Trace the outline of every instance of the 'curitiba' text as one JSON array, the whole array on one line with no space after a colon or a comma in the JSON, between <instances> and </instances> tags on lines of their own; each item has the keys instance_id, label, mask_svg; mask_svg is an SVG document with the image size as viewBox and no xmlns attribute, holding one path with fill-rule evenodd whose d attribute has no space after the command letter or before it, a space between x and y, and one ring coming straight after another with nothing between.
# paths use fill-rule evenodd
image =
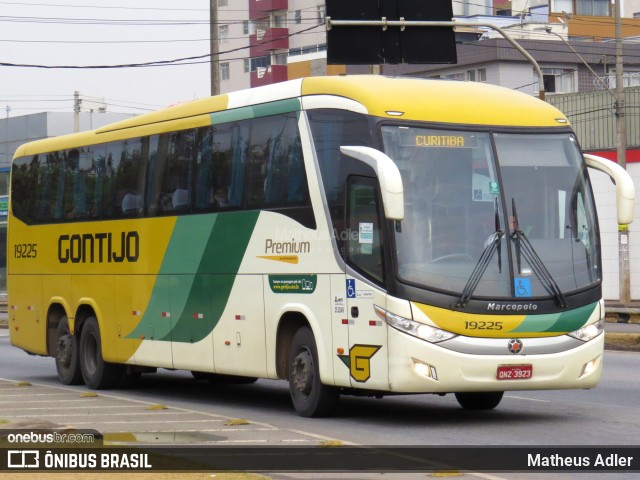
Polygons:
<instances>
[{"instance_id":1,"label":"'curitiba' text","mask_svg":"<svg viewBox=\"0 0 640 480\"><path fill-rule=\"evenodd\" d=\"M107 233L60 235L58 241L58 258L60 263L109 263L136 262L139 257L140 241L138 232L131 231L118 234Z\"/></svg>"}]
</instances>

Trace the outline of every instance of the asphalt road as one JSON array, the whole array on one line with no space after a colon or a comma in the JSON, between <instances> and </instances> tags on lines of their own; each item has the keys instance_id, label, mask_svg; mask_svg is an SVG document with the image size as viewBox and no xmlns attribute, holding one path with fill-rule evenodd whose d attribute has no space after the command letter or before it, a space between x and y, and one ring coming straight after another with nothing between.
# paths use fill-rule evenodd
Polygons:
<instances>
[{"instance_id":1,"label":"asphalt road","mask_svg":"<svg viewBox=\"0 0 640 480\"><path fill-rule=\"evenodd\" d=\"M606 351L604 376L599 386L592 390L508 392L498 408L488 412L471 412L460 409L452 396L441 397L428 395L388 397L382 399L345 397L334 418L310 419L297 417L291 407L286 382L260 380L252 385L218 386L195 380L187 373L162 370L157 374L145 376L135 388L98 392L98 397L84 397L86 387L62 387L57 381L53 359L30 356L8 344L7 330L0 330L0 418L28 426L40 422L96 429L116 440L181 444L317 445L330 439L360 445L449 445L472 446L495 445L594 445L639 446L640 439L640 353ZM515 479L540 478L538 474L502 473L489 477ZM319 474L309 476L280 474L271 478L322 478ZM583 473L581 479L600 478L601 474ZM628 478L620 474L607 474L607 479ZM16 381L29 381L32 386L18 387ZM576 478L562 475L553 478Z\"/></svg>"}]
</instances>

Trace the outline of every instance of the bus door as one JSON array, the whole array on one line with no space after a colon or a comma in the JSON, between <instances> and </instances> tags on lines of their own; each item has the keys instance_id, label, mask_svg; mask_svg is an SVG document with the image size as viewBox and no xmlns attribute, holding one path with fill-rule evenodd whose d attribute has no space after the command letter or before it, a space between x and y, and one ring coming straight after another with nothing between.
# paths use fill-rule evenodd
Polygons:
<instances>
[{"instance_id":1,"label":"bus door","mask_svg":"<svg viewBox=\"0 0 640 480\"><path fill-rule=\"evenodd\" d=\"M349 352L345 352L345 362L350 368L351 386L359 388L389 390L387 335L386 324L375 314L374 305L386 306L386 294L382 287L384 276L383 256L380 227L382 207L379 200L377 181L373 178L358 176L351 176L348 181L347 196L347 226L346 257L348 266L345 280L346 298L346 313L349 331Z\"/></svg>"}]
</instances>

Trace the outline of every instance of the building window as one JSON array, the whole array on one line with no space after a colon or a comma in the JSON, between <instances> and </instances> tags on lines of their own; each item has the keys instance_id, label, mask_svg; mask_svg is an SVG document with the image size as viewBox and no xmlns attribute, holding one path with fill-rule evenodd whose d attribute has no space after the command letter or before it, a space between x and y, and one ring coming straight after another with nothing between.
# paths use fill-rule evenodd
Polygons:
<instances>
[{"instance_id":1,"label":"building window","mask_svg":"<svg viewBox=\"0 0 640 480\"><path fill-rule=\"evenodd\" d=\"M301 24L302 22L301 10L296 10L294 14L295 22L297 24Z\"/></svg>"},{"instance_id":2,"label":"building window","mask_svg":"<svg viewBox=\"0 0 640 480\"><path fill-rule=\"evenodd\" d=\"M486 68L480 68L482 69L478 69L477 81L480 82L486 82L487 80L487 73Z\"/></svg>"},{"instance_id":3,"label":"building window","mask_svg":"<svg viewBox=\"0 0 640 480\"><path fill-rule=\"evenodd\" d=\"M610 0L575 0L576 8L576 14L580 15L591 16L610 16Z\"/></svg>"},{"instance_id":4,"label":"building window","mask_svg":"<svg viewBox=\"0 0 640 480\"><path fill-rule=\"evenodd\" d=\"M633 69L629 69L623 72L623 87L635 87L640 86L640 71L634 71ZM607 84L610 89L615 89L616 85L616 81L615 68L610 68L607 75Z\"/></svg>"},{"instance_id":5,"label":"building window","mask_svg":"<svg viewBox=\"0 0 640 480\"><path fill-rule=\"evenodd\" d=\"M276 53L272 54L272 65L286 65L287 63L287 53Z\"/></svg>"},{"instance_id":6,"label":"building window","mask_svg":"<svg viewBox=\"0 0 640 480\"><path fill-rule=\"evenodd\" d=\"M574 13L573 0L553 0L551 7L551 12L561 12Z\"/></svg>"},{"instance_id":7,"label":"building window","mask_svg":"<svg viewBox=\"0 0 640 480\"><path fill-rule=\"evenodd\" d=\"M542 68L543 75L544 87L545 92L552 93L570 93L575 91L574 84L574 78L575 70L571 69L555 68Z\"/></svg>"},{"instance_id":8,"label":"building window","mask_svg":"<svg viewBox=\"0 0 640 480\"><path fill-rule=\"evenodd\" d=\"M228 61L223 63L220 63L220 79L223 80L229 80L230 78L230 69Z\"/></svg>"},{"instance_id":9,"label":"building window","mask_svg":"<svg viewBox=\"0 0 640 480\"><path fill-rule=\"evenodd\" d=\"M247 73L251 71L251 60L249 59L245 59L243 60L244 64L244 72Z\"/></svg>"},{"instance_id":10,"label":"building window","mask_svg":"<svg viewBox=\"0 0 640 480\"><path fill-rule=\"evenodd\" d=\"M217 3L219 7L229 6L228 5L228 0L218 0Z\"/></svg>"},{"instance_id":11,"label":"building window","mask_svg":"<svg viewBox=\"0 0 640 480\"><path fill-rule=\"evenodd\" d=\"M259 68L265 68L271 65L271 56L265 56L261 57L258 57L250 59L251 65L251 71L253 71Z\"/></svg>"},{"instance_id":12,"label":"building window","mask_svg":"<svg viewBox=\"0 0 640 480\"><path fill-rule=\"evenodd\" d=\"M229 37L229 25L220 25L218 28L218 32L219 40L220 42L224 42L228 41Z\"/></svg>"},{"instance_id":13,"label":"building window","mask_svg":"<svg viewBox=\"0 0 640 480\"><path fill-rule=\"evenodd\" d=\"M274 27L279 28L283 28L287 26L287 18L286 13L281 13L279 14L275 14L274 17Z\"/></svg>"},{"instance_id":14,"label":"building window","mask_svg":"<svg viewBox=\"0 0 640 480\"><path fill-rule=\"evenodd\" d=\"M444 78L448 80L452 80L463 81L465 78L465 74L463 73L455 73L451 74L448 74L444 75Z\"/></svg>"},{"instance_id":15,"label":"building window","mask_svg":"<svg viewBox=\"0 0 640 480\"><path fill-rule=\"evenodd\" d=\"M576 13L577 15L592 16L611 16L610 0L553 0L551 7L551 12L557 12Z\"/></svg>"},{"instance_id":16,"label":"building window","mask_svg":"<svg viewBox=\"0 0 640 480\"><path fill-rule=\"evenodd\" d=\"M467 72L467 81L474 82L476 81L476 74L475 70L470 70L468 71Z\"/></svg>"},{"instance_id":17,"label":"building window","mask_svg":"<svg viewBox=\"0 0 640 480\"><path fill-rule=\"evenodd\" d=\"M325 7L324 5L320 5L319 7L318 5L318 24L322 24L325 23L326 13Z\"/></svg>"},{"instance_id":18,"label":"building window","mask_svg":"<svg viewBox=\"0 0 640 480\"><path fill-rule=\"evenodd\" d=\"M243 28L243 33L244 35L248 35L250 33L249 28L249 21L246 20L242 22Z\"/></svg>"}]
</instances>

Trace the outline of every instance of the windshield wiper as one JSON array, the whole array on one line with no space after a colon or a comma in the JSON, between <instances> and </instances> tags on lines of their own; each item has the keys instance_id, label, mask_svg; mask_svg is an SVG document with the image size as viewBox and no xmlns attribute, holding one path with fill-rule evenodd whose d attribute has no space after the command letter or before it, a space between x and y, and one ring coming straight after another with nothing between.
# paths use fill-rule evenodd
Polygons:
<instances>
[{"instance_id":1,"label":"windshield wiper","mask_svg":"<svg viewBox=\"0 0 640 480\"><path fill-rule=\"evenodd\" d=\"M561 308L567 308L567 303L559 287L535 250L523 231L519 227L519 223L516 206L514 197L512 200L513 224L513 231L510 235L515 244L515 249L518 275L521 271L521 256L526 260L547 292L555 297L557 305Z\"/></svg>"},{"instance_id":2,"label":"windshield wiper","mask_svg":"<svg viewBox=\"0 0 640 480\"><path fill-rule=\"evenodd\" d=\"M505 231L501 229L498 210L497 198L494 198L495 231L490 235L485 243L485 247L464 288L461 296L456 305L457 308L464 308L475 290L482 276L490 263L492 258L496 251L498 251L498 264L499 272L501 272L501 238L505 235Z\"/></svg>"}]
</instances>

